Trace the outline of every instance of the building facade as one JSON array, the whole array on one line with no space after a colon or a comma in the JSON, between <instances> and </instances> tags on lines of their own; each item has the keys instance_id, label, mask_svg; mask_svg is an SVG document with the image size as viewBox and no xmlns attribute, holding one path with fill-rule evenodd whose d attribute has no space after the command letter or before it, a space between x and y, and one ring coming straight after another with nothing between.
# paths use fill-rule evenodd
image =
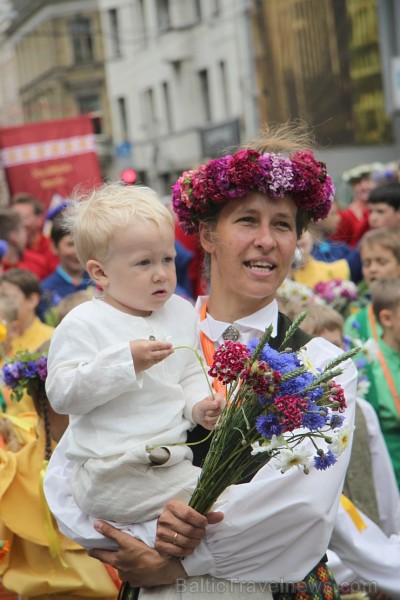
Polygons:
<instances>
[{"instance_id":1,"label":"building facade","mask_svg":"<svg viewBox=\"0 0 400 600\"><path fill-rule=\"evenodd\" d=\"M90 114L94 128L99 157L105 170L111 160L112 132L105 73L103 35L97 0L13 0L14 11L13 18L6 31L7 42L13 49L16 59L19 97L22 108L23 122L27 122L74 117L83 114Z\"/></svg>"},{"instance_id":2,"label":"building facade","mask_svg":"<svg viewBox=\"0 0 400 600\"><path fill-rule=\"evenodd\" d=\"M140 181L153 187L163 194L169 193L171 184L179 173L198 164L228 148L237 146L241 140L255 134L258 129L255 80L252 76L252 53L248 42L249 28L248 3L237 0L136 0L129 1L101 0L100 4L105 35L106 64L116 155L114 176L129 166L138 171Z\"/></svg>"}]
</instances>

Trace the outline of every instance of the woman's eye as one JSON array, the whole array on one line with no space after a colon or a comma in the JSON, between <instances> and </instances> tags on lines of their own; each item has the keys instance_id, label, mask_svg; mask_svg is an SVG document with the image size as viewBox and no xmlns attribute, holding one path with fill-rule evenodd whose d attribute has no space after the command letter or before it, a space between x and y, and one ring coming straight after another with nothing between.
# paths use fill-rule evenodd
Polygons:
<instances>
[{"instance_id":1,"label":"woman's eye","mask_svg":"<svg viewBox=\"0 0 400 600\"><path fill-rule=\"evenodd\" d=\"M292 228L291 224L287 222L281 221L276 223L276 226L283 229L287 229L291 230Z\"/></svg>"},{"instance_id":2,"label":"woman's eye","mask_svg":"<svg viewBox=\"0 0 400 600\"><path fill-rule=\"evenodd\" d=\"M255 218L251 216L245 216L238 219L237 222L253 223L255 222Z\"/></svg>"}]
</instances>

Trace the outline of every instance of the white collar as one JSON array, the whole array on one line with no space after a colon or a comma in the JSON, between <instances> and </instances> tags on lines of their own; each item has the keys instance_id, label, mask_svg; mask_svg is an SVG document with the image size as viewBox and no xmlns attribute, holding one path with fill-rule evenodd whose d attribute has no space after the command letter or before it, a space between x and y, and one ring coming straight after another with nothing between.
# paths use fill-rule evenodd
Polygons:
<instances>
[{"instance_id":1,"label":"white collar","mask_svg":"<svg viewBox=\"0 0 400 600\"><path fill-rule=\"evenodd\" d=\"M257 334L263 333L268 325L272 324L273 328L271 337L277 336L278 306L277 301L273 300L272 302L254 313L230 323L216 320L211 315L207 314L200 324L200 328L207 337L214 342L221 341L223 333L229 325L233 325L238 328L241 333L241 342L248 343L243 338L260 337ZM202 307L209 298L206 296L199 296L196 303L196 310L200 313ZM245 335L247 332L251 336Z\"/></svg>"}]
</instances>

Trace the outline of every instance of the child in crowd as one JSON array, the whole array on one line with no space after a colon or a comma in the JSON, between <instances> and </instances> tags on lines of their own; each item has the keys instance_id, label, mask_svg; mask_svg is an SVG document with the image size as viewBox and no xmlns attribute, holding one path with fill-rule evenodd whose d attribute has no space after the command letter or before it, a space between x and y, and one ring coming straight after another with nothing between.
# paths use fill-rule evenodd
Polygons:
<instances>
[{"instance_id":1,"label":"child in crowd","mask_svg":"<svg viewBox=\"0 0 400 600\"><path fill-rule=\"evenodd\" d=\"M317 283L326 282L332 279L348 280L350 277L350 269L347 260L342 259L331 262L320 261L313 258L311 253L313 245L313 238L308 230L303 232L297 244L300 251L300 256L298 261L295 265L292 274L292 279L298 283L305 284L312 289Z\"/></svg>"},{"instance_id":2,"label":"child in crowd","mask_svg":"<svg viewBox=\"0 0 400 600\"><path fill-rule=\"evenodd\" d=\"M32 406L33 412L19 414L17 418L10 416L9 411L0 415L0 539L9 545L9 549L0 560L0 600L67 600L91 600L116 600L120 582L116 572L111 568L88 556L87 551L61 534L46 512L41 481L45 464L68 424L68 417L52 412L44 393L44 383L35 368L36 393ZM26 396L31 389L28 381L19 370L14 372ZM46 354L46 348L41 346L29 357L33 366L37 350L41 355ZM13 299L0 295L0 318L3 297L13 304ZM5 398L9 397L11 390L3 387Z\"/></svg>"},{"instance_id":3,"label":"child in crowd","mask_svg":"<svg viewBox=\"0 0 400 600\"><path fill-rule=\"evenodd\" d=\"M61 213L54 218L50 235L54 252L58 256L59 263L55 270L45 279L42 281L41 288L50 298L51 305L55 305L65 296L81 290L87 289L92 283L88 275L80 263L75 248L73 239L70 232L66 231L63 222L63 214Z\"/></svg>"},{"instance_id":4,"label":"child in crowd","mask_svg":"<svg viewBox=\"0 0 400 600\"><path fill-rule=\"evenodd\" d=\"M364 165L348 171L342 175L352 188L353 197L348 207L339 212L339 221L333 239L348 244L351 248L355 248L365 232L369 230L367 201L371 190L377 185L372 177L374 170L374 165Z\"/></svg>"},{"instance_id":5,"label":"child in crowd","mask_svg":"<svg viewBox=\"0 0 400 600\"><path fill-rule=\"evenodd\" d=\"M373 582L380 591L390 594L390 598L400 597L391 594L398 591L398 575L400 564L400 498L390 457L379 424L377 415L371 404L357 397L355 428L351 457L345 481L342 500L328 552L329 565L332 569L338 583L350 586L353 581ZM320 336L343 348L343 317L332 307L325 305L311 305L300 327L313 336ZM357 527L350 515L358 512L358 525L363 522L363 527ZM354 503L353 512L346 510L349 498ZM339 541L338 556L334 551Z\"/></svg>"},{"instance_id":6,"label":"child in crowd","mask_svg":"<svg viewBox=\"0 0 400 600\"><path fill-rule=\"evenodd\" d=\"M33 252L27 248L27 233L22 221L21 215L8 207L0 207L0 240L7 242L7 249L1 259L1 271L4 272L10 269L15 268L25 269L33 273L40 279L44 278L48 273L48 268L46 259Z\"/></svg>"},{"instance_id":7,"label":"child in crowd","mask_svg":"<svg viewBox=\"0 0 400 600\"><path fill-rule=\"evenodd\" d=\"M371 289L372 295L372 305L375 316L382 328L382 335L378 342L377 357L373 363L367 365L367 372L371 385L366 398L374 407L378 415L385 440L389 450L398 485L400 490L400 275L399 277L375 282Z\"/></svg>"},{"instance_id":8,"label":"child in crowd","mask_svg":"<svg viewBox=\"0 0 400 600\"><path fill-rule=\"evenodd\" d=\"M339 222L339 206L336 200L335 200L327 217L313 224L310 230L313 240L313 245L311 253L314 259L325 262L333 262L341 259L345 259L349 265L350 273L350 279L357 284L362 278L362 273L360 256L357 248L351 248L345 243L332 239Z\"/></svg>"},{"instance_id":9,"label":"child in crowd","mask_svg":"<svg viewBox=\"0 0 400 600\"><path fill-rule=\"evenodd\" d=\"M25 350L33 352L42 344L49 340L54 330L54 328L42 322L37 315L36 311L41 299L40 281L34 274L22 269L11 269L3 274L0 279L0 293L10 297L16 304L18 308L18 314L17 321L14 325L15 334L10 342L8 355L12 356L18 351ZM17 403L11 401L7 407L8 414L15 414L21 412L33 411L32 399L26 394L23 399Z\"/></svg>"},{"instance_id":10,"label":"child in crowd","mask_svg":"<svg viewBox=\"0 0 400 600\"><path fill-rule=\"evenodd\" d=\"M367 287L368 295L370 287L374 281L386 279L400 276L400 228L380 228L378 229L369 231L363 237L360 244L360 251L364 281ZM345 334L351 338L357 338L361 341L366 341L371 338L377 339L382 331L374 316L371 303L369 302L354 314L350 315L346 320L344 328Z\"/></svg>"},{"instance_id":11,"label":"child in crowd","mask_svg":"<svg viewBox=\"0 0 400 600\"><path fill-rule=\"evenodd\" d=\"M27 250L31 256L36 258L39 263L43 266L41 278L45 277L51 273L55 268L58 262L57 256L54 254L49 237L43 234L43 229L45 217L44 204L37 198L26 192L21 192L13 196L11 206L12 210L20 215L22 222L27 234Z\"/></svg>"},{"instance_id":12,"label":"child in crowd","mask_svg":"<svg viewBox=\"0 0 400 600\"><path fill-rule=\"evenodd\" d=\"M367 205L369 213L369 225L371 229L375 229L383 227L400 227L400 183L393 182L386 184L377 186L369 195Z\"/></svg>"},{"instance_id":13,"label":"child in crowd","mask_svg":"<svg viewBox=\"0 0 400 600\"><path fill-rule=\"evenodd\" d=\"M103 290L103 296L84 303L69 312L57 328L50 345L46 391L55 411L70 414L69 457L77 462L73 486L76 501L83 511L92 516L119 522L128 529L130 524L154 518L172 496L189 500L200 470L192 465L192 452L185 445L187 430L197 422L212 430L222 409L222 398L205 397L209 392L208 382L192 349L197 346L197 320L195 310L189 302L173 294L176 287L174 229L171 215L152 190L144 187L109 184L98 189L76 203L68 213L68 225L81 263L97 286Z\"/></svg>"}]
</instances>

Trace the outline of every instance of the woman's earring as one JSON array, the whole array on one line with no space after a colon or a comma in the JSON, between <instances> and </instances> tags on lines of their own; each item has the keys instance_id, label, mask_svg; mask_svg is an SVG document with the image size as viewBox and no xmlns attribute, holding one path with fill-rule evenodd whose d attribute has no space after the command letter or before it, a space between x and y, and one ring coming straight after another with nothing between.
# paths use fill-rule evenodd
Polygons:
<instances>
[{"instance_id":1,"label":"woman's earring","mask_svg":"<svg viewBox=\"0 0 400 600\"><path fill-rule=\"evenodd\" d=\"M304 254L303 253L302 249L298 246L296 246L293 259L292 268L298 268L302 263Z\"/></svg>"}]
</instances>

